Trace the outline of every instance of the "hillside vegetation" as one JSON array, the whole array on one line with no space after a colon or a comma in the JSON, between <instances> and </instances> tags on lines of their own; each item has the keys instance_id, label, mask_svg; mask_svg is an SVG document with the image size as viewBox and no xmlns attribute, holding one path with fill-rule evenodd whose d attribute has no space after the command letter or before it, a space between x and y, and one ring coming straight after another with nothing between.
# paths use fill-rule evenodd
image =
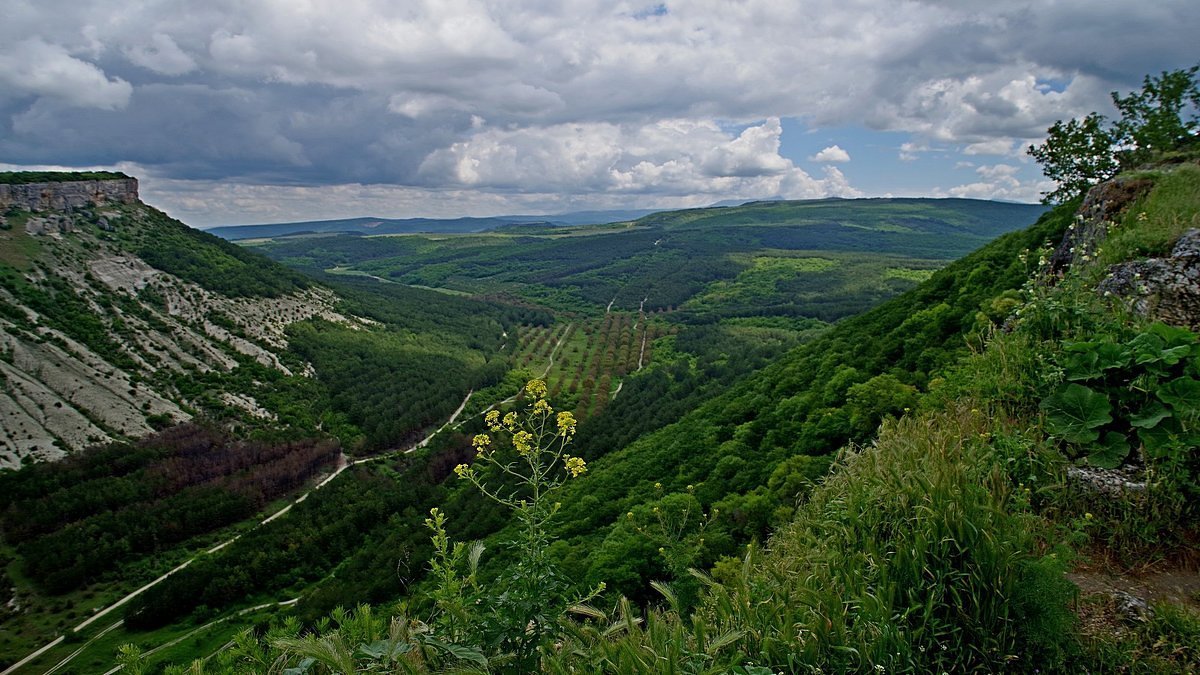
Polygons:
<instances>
[{"instance_id":1,"label":"hillside vegetation","mask_svg":"<svg viewBox=\"0 0 1200 675\"><path fill-rule=\"evenodd\" d=\"M504 291L573 315L604 310L651 311L678 309L677 321L712 322L731 317L775 317L783 326L800 319L834 320L857 313L913 286L935 269L1006 232L1028 224L1042 211L1042 207L966 200L874 199L767 202L652 214L630 222L578 227L520 226L477 235L380 237L342 236L281 238L254 246L274 259L300 268L367 274L406 284L477 294Z\"/></svg>"},{"instance_id":2,"label":"hillside vegetation","mask_svg":"<svg viewBox=\"0 0 1200 675\"><path fill-rule=\"evenodd\" d=\"M1200 224L1200 165L1188 161L1144 169L1054 209L1029 230L1009 235L936 273L917 289L832 329L669 426L616 451L588 455L572 424L533 446L500 417L490 418L457 473L465 477L431 516L433 576L390 623L368 607L335 612L326 628L306 634L299 623L282 619L258 642L246 640L193 668L231 673L268 663L334 671L505 670L532 659L547 672L1064 671L1187 672L1199 667L1200 625L1194 596L1152 596L1152 606L1126 619L1112 595L1078 597L1074 583L1097 568L1186 570L1194 557L1200 374L1200 339L1186 328L1164 324L1153 313L1173 291L1146 283L1121 291L1121 278L1170 263L1177 243ZM504 502L503 468L562 442L581 462L548 501ZM546 520L521 517L477 551L448 541L446 528L498 499L514 509L550 507ZM522 617L548 637L531 645L494 631ZM542 383L535 381L513 412L548 415ZM509 604L531 589L542 589L540 602ZM506 541L538 542L515 549L495 544ZM1113 187L1138 180L1136 192Z\"/></svg>"}]
</instances>

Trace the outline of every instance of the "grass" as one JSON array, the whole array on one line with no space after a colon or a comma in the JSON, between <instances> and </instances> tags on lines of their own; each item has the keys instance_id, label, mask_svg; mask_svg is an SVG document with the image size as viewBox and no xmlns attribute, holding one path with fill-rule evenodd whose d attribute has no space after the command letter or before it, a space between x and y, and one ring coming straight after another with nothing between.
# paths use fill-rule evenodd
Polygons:
<instances>
[{"instance_id":1,"label":"grass","mask_svg":"<svg viewBox=\"0 0 1200 675\"><path fill-rule=\"evenodd\" d=\"M1200 227L1200 166L1193 164L1183 164L1157 173L1153 190L1127 210L1122 223L1110 232L1097 256L1097 270L1109 265L1145 257L1157 257L1169 254L1171 247L1186 230Z\"/></svg>"},{"instance_id":2,"label":"grass","mask_svg":"<svg viewBox=\"0 0 1200 675\"><path fill-rule=\"evenodd\" d=\"M37 258L41 250L41 246L37 239L25 232L25 223L31 215L27 212L23 212L15 216L9 216L7 220L10 229L0 230L0 264L10 266L20 271L26 271L30 269L33 261Z\"/></svg>"}]
</instances>

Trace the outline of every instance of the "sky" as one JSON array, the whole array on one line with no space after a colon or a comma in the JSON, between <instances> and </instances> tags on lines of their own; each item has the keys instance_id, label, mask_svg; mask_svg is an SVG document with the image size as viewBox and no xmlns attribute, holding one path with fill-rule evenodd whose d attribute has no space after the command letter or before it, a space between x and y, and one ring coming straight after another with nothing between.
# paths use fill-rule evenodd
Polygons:
<instances>
[{"instance_id":1,"label":"sky","mask_svg":"<svg viewBox=\"0 0 1200 675\"><path fill-rule=\"evenodd\" d=\"M648 0L0 0L0 169L115 168L139 177L143 200L196 227L364 216L393 217L534 214L613 208L678 208L734 199L900 196L964 197L1032 202L1051 187L1024 151L1055 121L1097 111L1111 114L1109 92L1138 90L1144 76L1200 63L1200 3L1195 0Z\"/></svg>"}]
</instances>

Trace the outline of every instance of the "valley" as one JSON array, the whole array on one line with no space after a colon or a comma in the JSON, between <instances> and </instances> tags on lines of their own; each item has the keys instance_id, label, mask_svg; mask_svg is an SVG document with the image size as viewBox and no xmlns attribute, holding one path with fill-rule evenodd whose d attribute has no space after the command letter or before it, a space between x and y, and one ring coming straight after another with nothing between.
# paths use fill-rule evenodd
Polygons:
<instances>
[{"instance_id":1,"label":"valley","mask_svg":"<svg viewBox=\"0 0 1200 675\"><path fill-rule=\"evenodd\" d=\"M545 383L545 399L579 426L570 450L588 469L557 492L549 553L564 577L647 608L647 621L679 621L673 607L702 607L706 596L753 577L774 589L759 600L785 616L787 592L770 573L805 558L832 586L870 577L852 553L824 540L816 509L849 494L870 518L881 518L861 489L922 500L866 465L876 446L955 485L976 481L954 472L994 461L980 445L947 450L952 438L1005 438L1021 480L1054 480L1048 444L1002 426L1053 385L990 372L988 341L1032 340L1032 323L1003 339L999 327L1026 307L1057 317L1054 303L1038 305L1040 262L1076 224L1075 203L1056 209L938 200L836 200L670 212L605 226L518 225L484 233L259 238L239 247L192 230L139 202L6 211L3 269L6 404L9 471L0 472L1 588L12 588L0 625L0 664L38 672L106 672L119 646L135 643L148 664L248 658L259 649L247 628L289 636L328 617L352 626L368 602L388 612L431 612L429 513L436 506L452 539L486 543L477 575L497 584L520 559L513 520L455 475L475 459L478 435L496 427L490 417L533 406L527 382ZM1139 207L1175 228L1195 220L1194 168L1157 174L1163 201ZM992 425L954 402L986 395L977 406L1008 405ZM1166 349L1192 353L1188 336L1161 331ZM926 465L926 453L967 453L947 467ZM1014 536L1002 545L1022 547L1022 566L1039 544ZM655 638L630 628L615 645ZM1039 581L1057 589L1062 570L1055 566ZM848 664L834 653L811 652L805 658ZM835 599L811 592L834 618ZM517 491L501 471L482 474Z\"/></svg>"}]
</instances>

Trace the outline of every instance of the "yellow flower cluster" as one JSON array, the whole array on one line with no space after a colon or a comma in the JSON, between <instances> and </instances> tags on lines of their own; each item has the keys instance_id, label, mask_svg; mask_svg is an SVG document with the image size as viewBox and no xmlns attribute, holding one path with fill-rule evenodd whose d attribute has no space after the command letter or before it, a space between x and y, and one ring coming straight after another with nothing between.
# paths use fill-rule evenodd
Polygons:
<instances>
[{"instance_id":1,"label":"yellow flower cluster","mask_svg":"<svg viewBox=\"0 0 1200 675\"><path fill-rule=\"evenodd\" d=\"M485 416L485 423L490 430L494 432L497 432L501 430L500 420L500 412L494 409L487 412Z\"/></svg>"},{"instance_id":2,"label":"yellow flower cluster","mask_svg":"<svg viewBox=\"0 0 1200 675\"><path fill-rule=\"evenodd\" d=\"M533 413L540 415L548 415L553 412L553 411L547 400L543 399L538 399L533 406Z\"/></svg>"},{"instance_id":3,"label":"yellow flower cluster","mask_svg":"<svg viewBox=\"0 0 1200 675\"><path fill-rule=\"evenodd\" d=\"M479 455L483 455L487 452L489 447L491 444L491 440L489 436L485 434L479 434L473 437L472 444Z\"/></svg>"},{"instance_id":4,"label":"yellow flower cluster","mask_svg":"<svg viewBox=\"0 0 1200 675\"><path fill-rule=\"evenodd\" d=\"M572 436L575 432L576 428L576 420L571 412L561 412L557 414L557 426L559 434L566 437Z\"/></svg>"},{"instance_id":5,"label":"yellow flower cluster","mask_svg":"<svg viewBox=\"0 0 1200 675\"><path fill-rule=\"evenodd\" d=\"M573 478L579 476L587 471L587 467L585 462L582 458L566 455L564 458L564 466Z\"/></svg>"},{"instance_id":6,"label":"yellow flower cluster","mask_svg":"<svg viewBox=\"0 0 1200 675\"><path fill-rule=\"evenodd\" d=\"M519 454L524 455L528 454L532 450L533 435L527 431L522 430L517 432L513 436L513 444Z\"/></svg>"},{"instance_id":7,"label":"yellow flower cluster","mask_svg":"<svg viewBox=\"0 0 1200 675\"><path fill-rule=\"evenodd\" d=\"M503 425L510 431L515 430L518 422L518 418L515 412L508 412L503 419Z\"/></svg>"},{"instance_id":8,"label":"yellow flower cluster","mask_svg":"<svg viewBox=\"0 0 1200 675\"><path fill-rule=\"evenodd\" d=\"M454 470L455 474L460 478L466 478L470 474L471 470L468 464L463 463L456 466Z\"/></svg>"},{"instance_id":9,"label":"yellow flower cluster","mask_svg":"<svg viewBox=\"0 0 1200 675\"><path fill-rule=\"evenodd\" d=\"M545 397L548 390L545 382L540 379L533 379L528 382L526 386L526 391L529 396L540 399Z\"/></svg>"}]
</instances>

